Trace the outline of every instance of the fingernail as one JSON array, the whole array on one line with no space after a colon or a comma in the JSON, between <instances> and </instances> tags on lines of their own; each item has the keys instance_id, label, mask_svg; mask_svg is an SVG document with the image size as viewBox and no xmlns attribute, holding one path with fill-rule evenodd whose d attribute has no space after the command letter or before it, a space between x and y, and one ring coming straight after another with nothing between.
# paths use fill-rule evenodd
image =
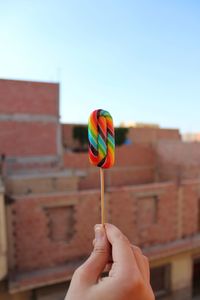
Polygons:
<instances>
[{"instance_id":1,"label":"fingernail","mask_svg":"<svg viewBox=\"0 0 200 300\"><path fill-rule=\"evenodd\" d=\"M95 239L98 240L102 240L100 239L104 238L105 232L104 234L104 229L102 225L96 225L95 228Z\"/></svg>"}]
</instances>

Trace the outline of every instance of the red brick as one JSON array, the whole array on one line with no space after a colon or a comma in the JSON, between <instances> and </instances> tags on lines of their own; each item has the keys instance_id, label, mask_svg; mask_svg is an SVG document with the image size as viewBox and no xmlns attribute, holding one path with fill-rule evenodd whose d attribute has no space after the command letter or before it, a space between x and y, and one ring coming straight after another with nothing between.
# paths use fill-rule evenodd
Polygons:
<instances>
[{"instance_id":1,"label":"red brick","mask_svg":"<svg viewBox=\"0 0 200 300\"><path fill-rule=\"evenodd\" d=\"M59 112L59 84L50 83L38 82L11 80L0 80L0 112L5 114L16 113L40 114L47 115L58 116Z\"/></svg>"},{"instance_id":2,"label":"red brick","mask_svg":"<svg viewBox=\"0 0 200 300\"><path fill-rule=\"evenodd\" d=\"M57 155L57 143L56 139L57 133L57 125L53 123L28 122L26 123L22 122L18 122L0 121L0 151L8 156L18 156L23 157L21 156L42 155Z\"/></svg>"}]
</instances>

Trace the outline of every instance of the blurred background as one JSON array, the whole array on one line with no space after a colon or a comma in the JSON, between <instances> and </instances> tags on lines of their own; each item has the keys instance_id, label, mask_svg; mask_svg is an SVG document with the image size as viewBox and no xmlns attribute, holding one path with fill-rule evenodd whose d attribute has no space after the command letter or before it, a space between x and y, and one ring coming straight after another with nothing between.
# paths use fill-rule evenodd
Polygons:
<instances>
[{"instance_id":1,"label":"blurred background","mask_svg":"<svg viewBox=\"0 0 200 300\"><path fill-rule=\"evenodd\" d=\"M0 0L0 291L1 300L59 300L64 298L74 270L86 259L92 248L93 226L100 221L100 193L99 170L88 163L87 120L93 109L103 108L111 113L115 124L116 160L114 167L105 171L107 221L117 225L134 244L138 245L149 258L151 270L151 283L157 299L174 300L200 299L200 123L199 119L200 103L200 58L200 3L196 1L161 1L155 0L127 1L80 1L34 1Z\"/></svg>"}]
</instances>

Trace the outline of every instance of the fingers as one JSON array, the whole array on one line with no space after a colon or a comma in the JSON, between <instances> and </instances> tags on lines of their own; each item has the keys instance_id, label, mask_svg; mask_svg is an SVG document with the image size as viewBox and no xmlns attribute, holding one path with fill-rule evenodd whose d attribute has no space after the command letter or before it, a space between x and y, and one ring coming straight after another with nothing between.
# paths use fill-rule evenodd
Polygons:
<instances>
[{"instance_id":1,"label":"fingers","mask_svg":"<svg viewBox=\"0 0 200 300\"><path fill-rule=\"evenodd\" d=\"M131 245L128 240L121 232L118 228L111 224L105 224L105 226L107 237L112 247L112 248L113 270L111 270L112 276L125 276L125 274L128 276L133 276L133 274L138 275L139 271L135 256L134 257Z\"/></svg>"},{"instance_id":2,"label":"fingers","mask_svg":"<svg viewBox=\"0 0 200 300\"><path fill-rule=\"evenodd\" d=\"M113 262L112 257L111 245L109 243L109 255L108 262L104 271L107 272L109 270L110 270L111 267ZM96 239L93 239L93 243L92 241L93 247L95 247Z\"/></svg>"},{"instance_id":3,"label":"fingers","mask_svg":"<svg viewBox=\"0 0 200 300\"><path fill-rule=\"evenodd\" d=\"M106 223L105 227L98 224L95 228L95 240L93 241L94 249L87 261L76 271L72 279L68 293L68 299L98 299L107 299L110 295L110 299L117 299L117 297L121 299L147 299L155 299L149 283L149 267L147 258L143 255L141 250L137 246L132 246L126 237L122 234L120 230L113 225ZM101 280L99 280L102 272L111 261L112 265L108 277L105 277Z\"/></svg>"},{"instance_id":4,"label":"fingers","mask_svg":"<svg viewBox=\"0 0 200 300\"><path fill-rule=\"evenodd\" d=\"M144 281L149 283L150 279L150 275L149 264L148 258L145 256L143 254L140 248L136 246L132 245L132 247L133 253L136 259L138 267L144 280Z\"/></svg>"},{"instance_id":5,"label":"fingers","mask_svg":"<svg viewBox=\"0 0 200 300\"><path fill-rule=\"evenodd\" d=\"M150 279L150 274L148 258L144 256L140 248L135 246L131 245L127 238L123 235L119 229L113 225L109 224L106 224L105 226L108 239L112 246L112 251L113 267L110 274L113 276L116 272L121 272L121 270L132 273L135 272L135 273L139 272L144 281L149 283Z\"/></svg>"},{"instance_id":6,"label":"fingers","mask_svg":"<svg viewBox=\"0 0 200 300\"><path fill-rule=\"evenodd\" d=\"M95 238L93 241L94 249L92 253L86 262L80 267L76 273L83 277L83 281L87 284L91 285L97 283L102 272L111 270L109 274L112 277L118 277L131 276L138 276L142 278L145 282L149 282L150 278L149 269L148 259L143 255L141 250L138 247L131 245L127 238L123 235L119 229L113 225L107 223L104 228L102 225L95 225ZM111 253L111 245L112 247L112 256Z\"/></svg>"},{"instance_id":7,"label":"fingers","mask_svg":"<svg viewBox=\"0 0 200 300\"><path fill-rule=\"evenodd\" d=\"M110 245L106 236L105 228L101 225L96 225L95 228L95 236L94 249L92 253L85 263L80 267L77 270L75 275L77 278L77 275L79 279L83 284L83 282L87 285L91 285L97 283L99 278L99 277L105 268L109 260L110 246Z\"/></svg>"}]
</instances>

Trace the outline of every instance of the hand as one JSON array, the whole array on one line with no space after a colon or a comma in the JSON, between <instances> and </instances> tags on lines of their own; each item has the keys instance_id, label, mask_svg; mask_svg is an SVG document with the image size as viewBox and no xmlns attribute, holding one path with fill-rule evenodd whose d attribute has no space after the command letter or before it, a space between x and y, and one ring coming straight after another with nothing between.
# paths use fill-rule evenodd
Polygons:
<instances>
[{"instance_id":1,"label":"hand","mask_svg":"<svg viewBox=\"0 0 200 300\"><path fill-rule=\"evenodd\" d=\"M67 294L64 300L154 300L155 298L150 285L150 275L148 259L144 256L139 248L130 244L128 240L121 232L118 228L110 224L106 224L105 228L101 225L95 225L95 231L94 250L86 262L75 271ZM101 275L106 266L112 261L111 269L108 276L101 279Z\"/></svg>"}]
</instances>

